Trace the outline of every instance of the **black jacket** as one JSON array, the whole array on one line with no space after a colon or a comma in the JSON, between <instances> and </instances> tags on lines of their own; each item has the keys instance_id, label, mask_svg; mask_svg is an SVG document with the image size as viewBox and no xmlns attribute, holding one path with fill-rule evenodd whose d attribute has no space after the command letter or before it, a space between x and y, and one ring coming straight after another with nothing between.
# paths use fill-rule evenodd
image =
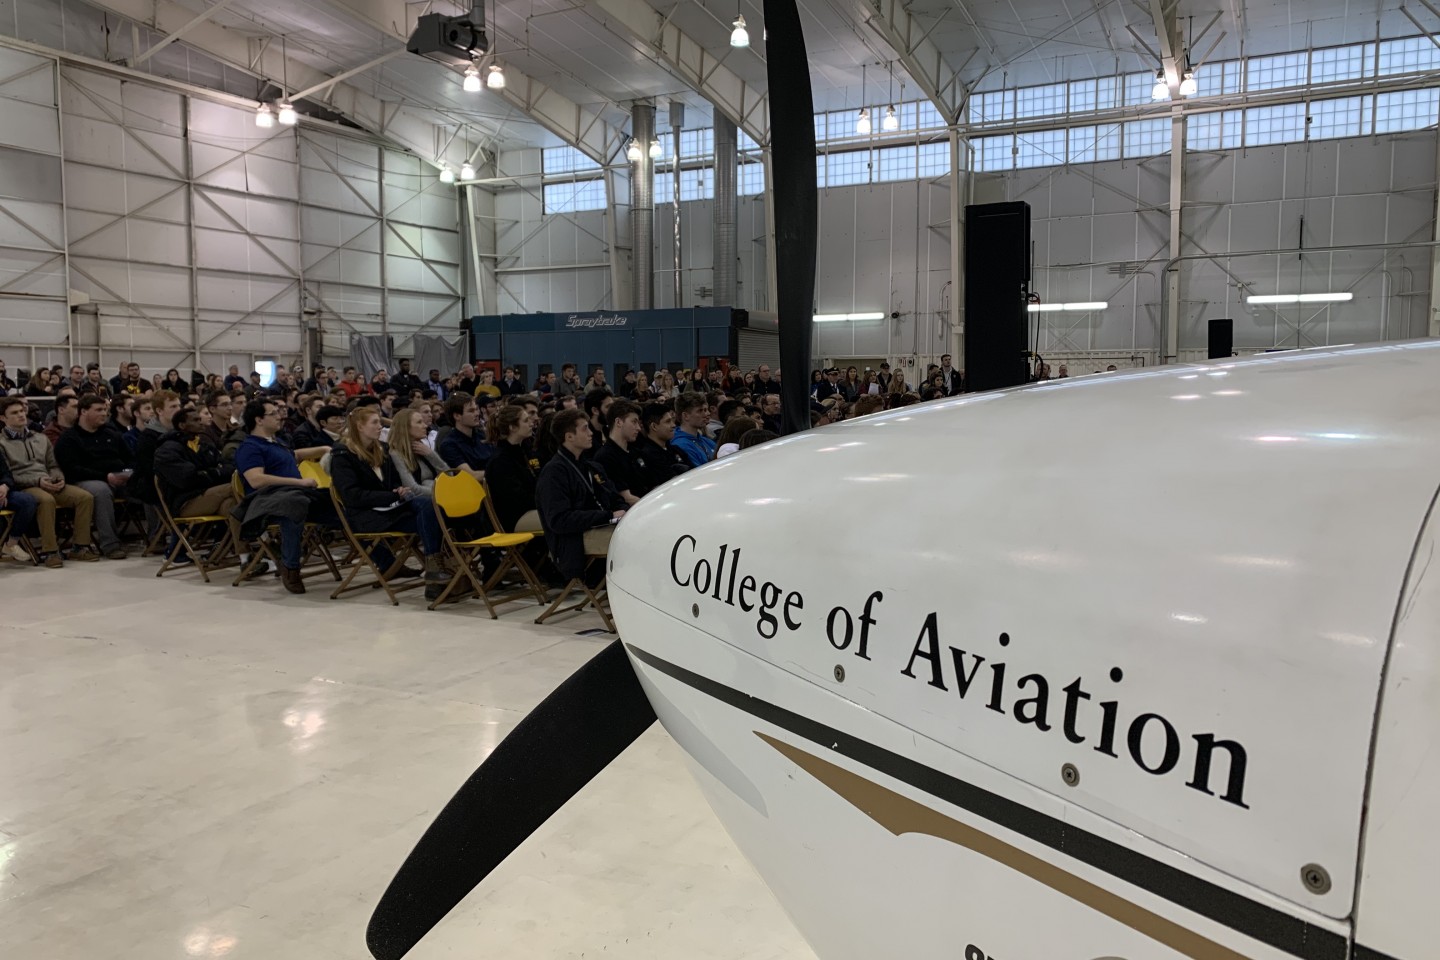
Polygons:
<instances>
[{"instance_id":1,"label":"black jacket","mask_svg":"<svg viewBox=\"0 0 1440 960\"><path fill-rule=\"evenodd\" d=\"M154 454L154 473L159 479L168 504L174 509L179 509L186 502L210 488L227 482L234 469L222 467L220 451L204 436L198 437L198 449L191 449L192 436L173 430L162 438Z\"/></svg>"},{"instance_id":2,"label":"black jacket","mask_svg":"<svg viewBox=\"0 0 1440 960\"><path fill-rule=\"evenodd\" d=\"M536 509L536 493L538 464L524 448L502 441L496 445L496 454L489 460L485 473L486 483L490 490L497 518L505 532L514 532L515 523L528 511Z\"/></svg>"},{"instance_id":3,"label":"black jacket","mask_svg":"<svg viewBox=\"0 0 1440 960\"><path fill-rule=\"evenodd\" d=\"M568 578L583 577L586 565L582 535L588 530L607 525L616 510L623 509L624 505L602 470L589 462L581 462L562 447L540 472L536 489L537 506L549 551L561 573Z\"/></svg>"},{"instance_id":4,"label":"black jacket","mask_svg":"<svg viewBox=\"0 0 1440 960\"><path fill-rule=\"evenodd\" d=\"M663 447L653 441L643 433L632 447L635 462L644 483L646 493L652 490L692 468L690 462L684 454L668 446ZM632 494L643 496L641 492L631 489Z\"/></svg>"},{"instance_id":5,"label":"black jacket","mask_svg":"<svg viewBox=\"0 0 1440 960\"><path fill-rule=\"evenodd\" d=\"M145 503L158 506L154 485L154 458L160 442L166 434L147 426L140 434L136 447L134 471L127 486L127 497L133 498Z\"/></svg>"},{"instance_id":6,"label":"black jacket","mask_svg":"<svg viewBox=\"0 0 1440 960\"><path fill-rule=\"evenodd\" d=\"M423 390L425 385L423 380L417 375L413 373L397 373L389 380L389 387L395 390L402 403L407 402L410 390Z\"/></svg>"},{"instance_id":7,"label":"black jacket","mask_svg":"<svg viewBox=\"0 0 1440 960\"><path fill-rule=\"evenodd\" d=\"M122 435L104 426L91 434L77 425L63 433L55 447L56 460L69 483L92 481L106 482L109 474L121 472L134 466L134 459Z\"/></svg>"},{"instance_id":8,"label":"black jacket","mask_svg":"<svg viewBox=\"0 0 1440 960\"><path fill-rule=\"evenodd\" d=\"M307 419L296 428L292 436L293 449L298 450L317 447L329 447L333 448L337 445L325 431L311 422Z\"/></svg>"},{"instance_id":9,"label":"black jacket","mask_svg":"<svg viewBox=\"0 0 1440 960\"><path fill-rule=\"evenodd\" d=\"M381 510L392 505L399 499L394 491L404 485L389 453L388 445L381 443L384 454L380 467L381 475L377 476L374 469L344 446L336 447L331 457L331 476L353 530L366 533L383 532L397 528L397 521L411 519L410 509Z\"/></svg>"}]
</instances>

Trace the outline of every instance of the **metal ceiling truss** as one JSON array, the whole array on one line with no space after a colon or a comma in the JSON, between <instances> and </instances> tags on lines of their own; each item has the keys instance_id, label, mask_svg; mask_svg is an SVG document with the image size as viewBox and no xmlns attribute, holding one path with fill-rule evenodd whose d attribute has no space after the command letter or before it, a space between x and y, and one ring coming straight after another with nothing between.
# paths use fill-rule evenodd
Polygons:
<instances>
[{"instance_id":1,"label":"metal ceiling truss","mask_svg":"<svg viewBox=\"0 0 1440 960\"><path fill-rule=\"evenodd\" d=\"M917 20L909 13L903 0L868 0L864 22L891 48L914 82L933 104L948 124L957 123L967 93L956 72L950 68L938 47L929 39L930 33L944 20L948 10L927 30L922 30Z\"/></svg>"},{"instance_id":2,"label":"metal ceiling truss","mask_svg":"<svg viewBox=\"0 0 1440 960\"><path fill-rule=\"evenodd\" d=\"M711 102L716 109L742 129L758 144L765 147L769 142L769 110L767 94L748 83L724 63L736 48L727 47L725 53L717 56L644 0L593 0L585 7L601 24L639 41L647 53L669 72Z\"/></svg>"}]
</instances>

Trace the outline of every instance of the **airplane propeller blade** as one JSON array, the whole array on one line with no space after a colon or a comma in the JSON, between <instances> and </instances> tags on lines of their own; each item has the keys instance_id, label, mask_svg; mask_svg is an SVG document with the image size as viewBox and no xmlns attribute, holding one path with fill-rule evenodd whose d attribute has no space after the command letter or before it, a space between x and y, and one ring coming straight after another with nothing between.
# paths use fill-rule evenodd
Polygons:
<instances>
[{"instance_id":1,"label":"airplane propeller blade","mask_svg":"<svg viewBox=\"0 0 1440 960\"><path fill-rule=\"evenodd\" d=\"M376 960L399 960L504 859L657 719L617 639L560 685L502 741L445 806L398 871L374 911L367 932L367 946Z\"/></svg>"}]
</instances>

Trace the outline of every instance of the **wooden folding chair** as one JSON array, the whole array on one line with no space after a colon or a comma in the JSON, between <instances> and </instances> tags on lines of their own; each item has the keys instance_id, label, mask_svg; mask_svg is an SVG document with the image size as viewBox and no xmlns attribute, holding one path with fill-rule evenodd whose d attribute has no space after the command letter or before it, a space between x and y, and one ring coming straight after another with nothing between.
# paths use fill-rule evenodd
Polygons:
<instances>
[{"instance_id":1,"label":"wooden folding chair","mask_svg":"<svg viewBox=\"0 0 1440 960\"><path fill-rule=\"evenodd\" d=\"M33 544L25 534L14 531L16 512L10 509L0 509L0 544L7 542L13 535L20 545L30 557L31 565L38 565L38 554Z\"/></svg>"},{"instance_id":2,"label":"wooden folding chair","mask_svg":"<svg viewBox=\"0 0 1440 960\"><path fill-rule=\"evenodd\" d=\"M326 527L322 524L307 522L303 529L301 572L302 579L329 572L337 583L342 577L325 542ZM278 572L282 566L282 561L276 549L279 536L278 524L267 525L266 533L249 544L251 548L251 558L232 585L237 586L248 579L252 578L265 560L270 560ZM239 501L244 499L244 487L238 472L232 476L232 493ZM241 543L238 522L232 522L232 530L237 544Z\"/></svg>"},{"instance_id":3,"label":"wooden folding chair","mask_svg":"<svg viewBox=\"0 0 1440 960\"><path fill-rule=\"evenodd\" d=\"M453 561L454 571L443 592L428 607L432 611L445 602L462 582L467 580L477 596L483 600L493 620L497 618L496 605L530 595L542 606L545 601L545 591L518 551L535 539L532 533L517 534L498 532L477 539L457 540L450 526L452 521L481 517L481 511L488 499L488 490L469 472L445 472L435 479L433 505L447 552ZM490 589L499 584L504 574L513 567L525 580L528 587L491 598ZM488 549L501 551L505 559L484 583L479 580L481 552Z\"/></svg>"},{"instance_id":4,"label":"wooden folding chair","mask_svg":"<svg viewBox=\"0 0 1440 960\"><path fill-rule=\"evenodd\" d=\"M572 612L578 612L592 605L600 616L608 632L615 633L616 629L605 604L606 592L606 579L603 575L598 585L592 588L585 581L583 577L571 579L562 589L560 593L547 609L536 619L535 623L541 624L554 615ZM609 560L606 554L586 551L586 569L597 560L604 564ZM584 598L578 603L568 607L560 607L577 589L584 593Z\"/></svg>"},{"instance_id":5,"label":"wooden folding chair","mask_svg":"<svg viewBox=\"0 0 1440 960\"><path fill-rule=\"evenodd\" d=\"M354 558L349 575L331 595L332 600L352 591L377 587L384 590L392 605L399 605L398 593L424 586L424 579L417 577L414 582L395 587L375 561L374 554L382 546L388 548L394 558L392 569L399 569L408 558L416 554L416 534L400 532L356 533L350 526L343 503L333 483L327 483L341 530ZM356 582L360 572L369 569L372 578Z\"/></svg>"},{"instance_id":6,"label":"wooden folding chair","mask_svg":"<svg viewBox=\"0 0 1440 960\"><path fill-rule=\"evenodd\" d=\"M190 557L206 583L210 582L209 572L230 566L229 555L234 544L229 518L218 514L193 517L175 517L166 500L159 477L153 480L164 527L175 537L175 543L168 552L156 576L161 577L176 565L175 561L182 550ZM208 555L196 547L208 547ZM216 537L216 527L222 532Z\"/></svg>"}]
</instances>

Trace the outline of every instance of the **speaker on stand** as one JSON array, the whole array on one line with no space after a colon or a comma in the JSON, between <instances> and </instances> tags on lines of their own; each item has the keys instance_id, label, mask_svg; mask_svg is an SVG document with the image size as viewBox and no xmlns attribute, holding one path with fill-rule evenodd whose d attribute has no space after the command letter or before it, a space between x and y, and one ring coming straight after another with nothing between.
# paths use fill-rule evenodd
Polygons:
<instances>
[{"instance_id":1,"label":"speaker on stand","mask_svg":"<svg viewBox=\"0 0 1440 960\"><path fill-rule=\"evenodd\" d=\"M1211 319L1208 326L1208 359L1228 358L1233 356L1233 319Z\"/></svg>"},{"instance_id":2,"label":"speaker on stand","mask_svg":"<svg viewBox=\"0 0 1440 960\"><path fill-rule=\"evenodd\" d=\"M972 391L997 389L1025 383L1029 380L1027 331L1029 318L1027 304L1031 250L1031 220L1029 204L1019 201L965 207L965 327L964 332L966 385Z\"/></svg>"}]
</instances>

